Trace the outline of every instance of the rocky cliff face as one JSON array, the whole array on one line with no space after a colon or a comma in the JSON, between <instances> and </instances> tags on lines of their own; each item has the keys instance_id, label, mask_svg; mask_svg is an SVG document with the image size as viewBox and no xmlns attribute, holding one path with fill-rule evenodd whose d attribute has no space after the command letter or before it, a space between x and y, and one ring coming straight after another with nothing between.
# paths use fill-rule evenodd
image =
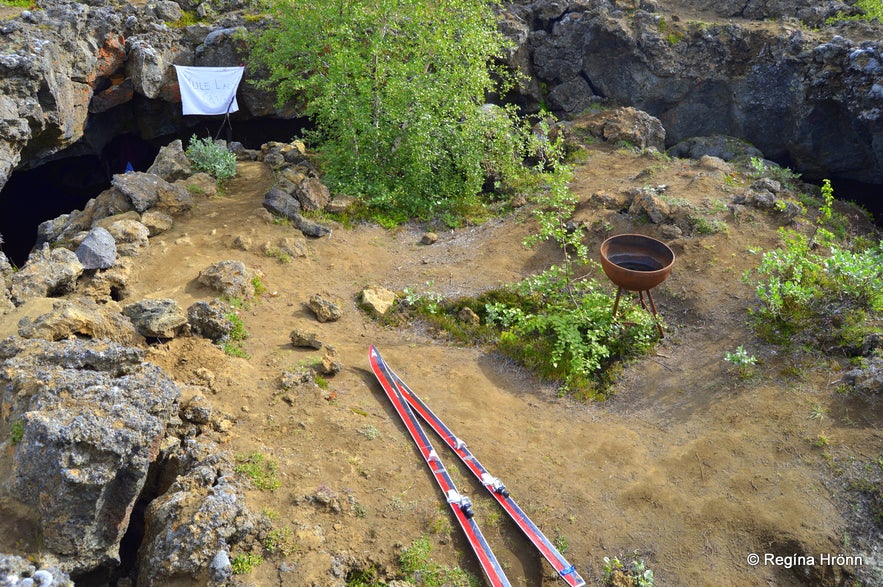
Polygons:
<instances>
[{"instance_id":1,"label":"rocky cliff face","mask_svg":"<svg viewBox=\"0 0 883 587\"><path fill-rule=\"evenodd\" d=\"M825 29L823 20L840 10L856 11L843 3L788 0L757 2L563 0L552 2L515 2L500 15L503 29L518 43L509 60L529 77L519 99L530 109L543 104L567 117L600 102L634 106L662 120L669 145L690 137L718 134L742 137L759 147L767 157L783 161L805 175L836 175L871 183L883 183L883 45L875 28L866 23ZM136 131L145 139L174 131L183 125L173 64L228 65L240 64L245 47L235 34L248 25L243 6L234 0L219 8L215 19L208 7L163 1L145 6L45 2L40 10L28 11L0 25L0 188L15 167L31 167L69 147L86 151L116 132ZM294 111L276 111L272 96L243 83L240 89L242 116L294 116ZM94 135L82 142L87 123L101 115L104 137ZM204 16L204 24L176 27L185 9ZM118 75L123 83L109 82Z\"/></svg>"},{"instance_id":2,"label":"rocky cliff face","mask_svg":"<svg viewBox=\"0 0 883 587\"><path fill-rule=\"evenodd\" d=\"M174 64L219 66L240 64L243 45L234 35L242 28L243 16L235 11L235 1L223 6L224 18L209 19L208 8L162 1L138 9L128 3L119 6L100 2L95 5L49 1L41 4L41 9L22 12L20 16L0 24L0 189L13 169L33 167L73 146L65 155L91 151L96 152L117 133L134 132L147 139L166 134L184 126ZM273 97L242 84L239 101L245 116L265 115L286 116L291 114L274 110ZM182 7L205 15L214 25L173 26L183 17ZM83 141L86 127L101 117L101 130Z\"/></svg>"},{"instance_id":3,"label":"rocky cliff face","mask_svg":"<svg viewBox=\"0 0 883 587\"><path fill-rule=\"evenodd\" d=\"M632 105L662 120L669 145L690 137L718 134L742 137L757 146L767 157L785 161L800 172L816 176L834 174L873 184L883 180L883 42L848 39L874 37L873 28L866 23L832 28L811 29L806 22L816 25L839 9L850 9L837 2L740 3L742 11L730 3L689 2L682 8L696 14L697 10L715 8L707 17L713 20L720 15L748 18L790 17L773 21L753 22L741 19L721 23L663 13L660 5L674 4L665 2L610 2L606 0L572 0L563 2L514 5L506 25L520 42L519 63L547 92L527 92L533 102L545 101L552 109L573 115L601 101Z\"/></svg>"}]
</instances>

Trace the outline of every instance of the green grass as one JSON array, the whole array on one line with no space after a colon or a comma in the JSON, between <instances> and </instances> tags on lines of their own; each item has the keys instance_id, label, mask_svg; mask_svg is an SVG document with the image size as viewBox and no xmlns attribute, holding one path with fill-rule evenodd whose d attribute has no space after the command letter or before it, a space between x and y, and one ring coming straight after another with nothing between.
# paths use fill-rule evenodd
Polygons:
<instances>
[{"instance_id":1,"label":"green grass","mask_svg":"<svg viewBox=\"0 0 883 587\"><path fill-rule=\"evenodd\" d=\"M5 7L15 7L23 9L29 9L34 7L34 3L30 0L0 0L0 6Z\"/></svg>"},{"instance_id":2,"label":"green grass","mask_svg":"<svg viewBox=\"0 0 883 587\"><path fill-rule=\"evenodd\" d=\"M476 587L480 584L477 578L458 567L444 567L434 562L431 558L431 544L429 539L424 536L413 541L411 545L401 552L399 559L405 578L411 580L419 577L419 584L428 587Z\"/></svg>"},{"instance_id":3,"label":"green grass","mask_svg":"<svg viewBox=\"0 0 883 587\"><path fill-rule=\"evenodd\" d=\"M229 356L233 356L247 359L251 356L246 352L242 346L242 342L247 339L249 335L240 316L234 310L225 315L232 325L227 339L222 346L224 352Z\"/></svg>"},{"instance_id":4,"label":"green grass","mask_svg":"<svg viewBox=\"0 0 883 587\"><path fill-rule=\"evenodd\" d=\"M237 464L233 471L242 474L251 480L255 487L263 491L273 491L281 487L281 481L277 478L278 468L278 464L261 453L257 452L253 452L249 454L237 456Z\"/></svg>"}]
</instances>

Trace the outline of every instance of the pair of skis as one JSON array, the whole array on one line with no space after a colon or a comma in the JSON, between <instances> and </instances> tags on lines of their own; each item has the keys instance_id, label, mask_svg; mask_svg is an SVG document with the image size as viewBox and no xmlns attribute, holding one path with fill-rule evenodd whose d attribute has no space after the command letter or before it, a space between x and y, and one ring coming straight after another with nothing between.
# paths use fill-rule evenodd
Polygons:
<instances>
[{"instance_id":1,"label":"pair of skis","mask_svg":"<svg viewBox=\"0 0 883 587\"><path fill-rule=\"evenodd\" d=\"M581 587L586 584L575 569L514 501L501 481L488 472L467 447L387 365L375 347L371 345L369 353L371 368L417 446L451 508L478 559L484 573L493 587L507 587L511 585L502 568L473 518L472 504L468 497L459 492L418 420L417 415L440 437L484 486L538 550L554 568L562 580L572 587Z\"/></svg>"}]
</instances>

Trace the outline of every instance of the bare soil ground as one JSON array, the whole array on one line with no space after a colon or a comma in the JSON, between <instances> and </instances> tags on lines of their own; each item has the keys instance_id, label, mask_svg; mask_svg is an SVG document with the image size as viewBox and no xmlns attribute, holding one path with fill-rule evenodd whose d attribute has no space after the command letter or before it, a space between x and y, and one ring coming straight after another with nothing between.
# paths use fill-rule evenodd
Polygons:
<instances>
[{"instance_id":1,"label":"bare soil ground","mask_svg":"<svg viewBox=\"0 0 883 587\"><path fill-rule=\"evenodd\" d=\"M726 225L725 232L670 241L678 257L672 276L653 293L669 330L654 353L624 368L608 402L587 404L563 397L490 349L452 345L432 336L426 327L384 328L357 307L356 294L369 284L459 297L517 280L561 260L554 246L525 249L521 241L535 226L527 209L480 225L442 233L436 245L420 245L423 227L406 226L390 231L374 226L336 227L330 237L308 241L309 255L286 264L261 252L259 244L291 235L292 228L268 222L259 205L273 175L262 163L241 163L224 196L201 200L193 213L153 240L141 257L128 298L171 297L184 306L216 295L196 282L198 272L217 260L237 259L262 272L267 291L240 312L250 336L243 345L250 359L229 357L207 341L184 337L153 348L149 357L183 383L214 377L212 403L237 420L227 449L237 454L259 451L279 462L282 486L274 492L251 491L246 498L254 510L272 515L274 526L291 530L291 552L271 558L242 579L253 585L339 585L349 570L375 567L393 577L400 549L424 534L432 539L434 560L481 574L423 463L368 367L368 346L375 343L398 374L461 436L492 473L503 479L521 506L547 534L566 547L566 555L590 584L601 581L603 558L639 553L662 585L805 585L833 575L821 566L811 579L783 566L748 565L748 553L790 555L850 554L851 538L830 463L842 458L871 459L882 452L881 411L836 392L840 363L821 354L798 362L759 342L746 323L753 294L740 275L759 261L748 249L767 249L777 244L776 223L760 211L734 218L724 205L743 187L690 164L595 147L571 186L584 202L576 216L591 228L587 241L594 250L610 233L637 232L657 236L654 225L637 223L632 215L594 208L587 200L593 192L665 183L670 195L714 212ZM515 586L555 584L554 573L454 459L442 452L459 485L477 501L477 516ZM325 389L305 385L284 393L278 382L283 372L303 370L319 360L321 352L292 348L287 335L295 326L311 330L336 350L344 368ZM345 312L338 322L318 323L305 304L315 292L339 299ZM761 360L755 377L741 379L723 357L741 344ZM239 236L255 244L246 252L232 245ZM820 434L831 440L827 447L812 446Z\"/></svg>"}]
</instances>

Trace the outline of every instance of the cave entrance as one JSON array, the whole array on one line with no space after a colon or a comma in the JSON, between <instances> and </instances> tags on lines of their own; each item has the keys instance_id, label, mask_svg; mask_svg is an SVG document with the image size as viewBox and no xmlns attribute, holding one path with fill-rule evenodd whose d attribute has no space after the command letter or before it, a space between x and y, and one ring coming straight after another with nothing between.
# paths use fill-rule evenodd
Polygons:
<instances>
[{"instance_id":1,"label":"cave entrance","mask_svg":"<svg viewBox=\"0 0 883 587\"><path fill-rule=\"evenodd\" d=\"M176 133L148 139L130 131L116 135L98 151L89 146L88 136L38 166L28 166L26 162L10 175L0 194L0 234L3 238L2 250L15 266L23 266L36 241L38 224L74 210L81 210L88 201L110 187L112 175L124 172L129 165L134 171L145 171L152 163L161 147L180 138L186 147L193 134L199 137L214 137L220 133L219 139L241 142L246 148L255 149L270 141L289 142L307 126L306 119L255 118L243 121L234 120L228 125L222 125L222 120L212 119L201 120L198 124L180 128Z\"/></svg>"}]
</instances>

